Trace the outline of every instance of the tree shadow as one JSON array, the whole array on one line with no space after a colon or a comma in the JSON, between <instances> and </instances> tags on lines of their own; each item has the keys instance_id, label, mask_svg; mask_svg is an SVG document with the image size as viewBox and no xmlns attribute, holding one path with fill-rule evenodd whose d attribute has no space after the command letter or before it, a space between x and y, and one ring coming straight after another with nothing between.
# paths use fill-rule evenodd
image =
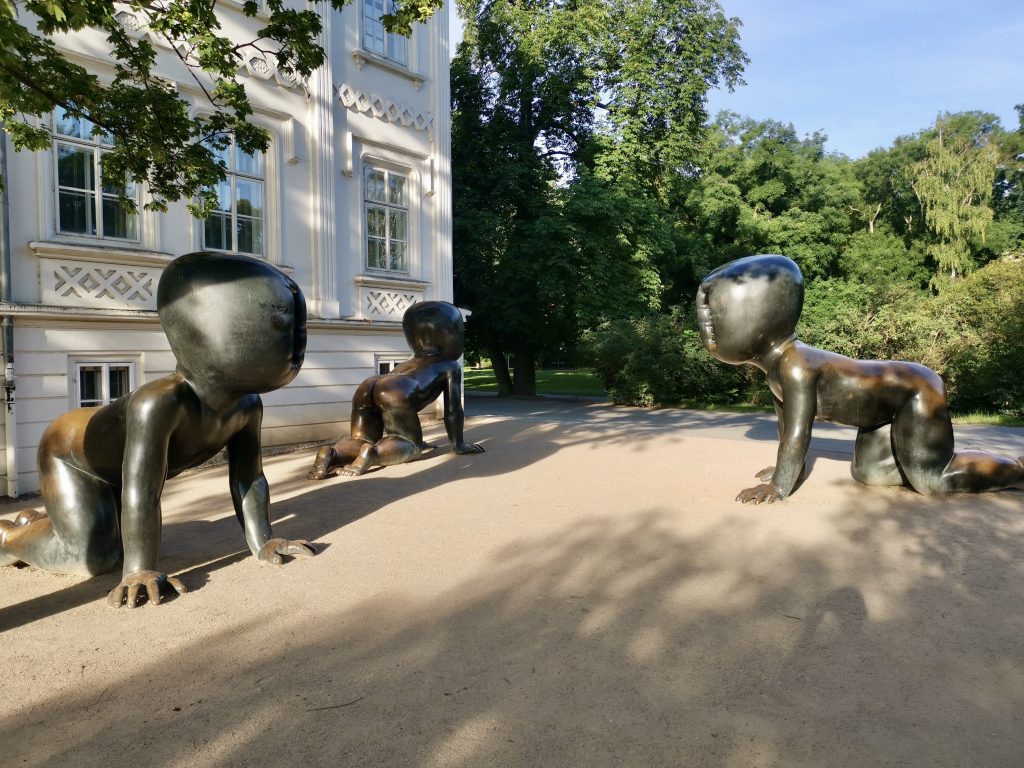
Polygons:
<instances>
[{"instance_id":1,"label":"tree shadow","mask_svg":"<svg viewBox=\"0 0 1024 768\"><path fill-rule=\"evenodd\" d=\"M271 456L263 464L271 481L273 535L316 542L325 535L342 528L391 503L449 483L496 475L513 474L575 442L531 423L504 422L476 424L467 421L467 438L489 447L488 453L461 456L452 454L447 447L438 448L399 471L392 467L358 477L332 477L316 483L305 478L316 452ZM161 502L165 510L161 542L160 569L181 579L190 592L200 590L215 572L250 556L231 503L225 466L169 480ZM120 581L120 564L115 571L64 586L56 592L0 608L0 632L100 600ZM426 433L438 443L444 429L438 427ZM53 575L55 586L66 585L68 577ZM219 479L215 490L209 493L211 477ZM34 505L42 509L41 501L37 498Z\"/></svg>"},{"instance_id":2,"label":"tree shadow","mask_svg":"<svg viewBox=\"0 0 1024 768\"><path fill-rule=\"evenodd\" d=\"M853 487L843 505L813 511L792 501L774 507L775 518L754 518L742 506L705 527L693 526L699 511L641 507L620 515L591 518L545 534L523 533L492 552L485 563L436 593L383 592L347 605L318 601L314 619L254 616L167 650L133 671L110 675L103 690L72 686L0 721L0 733L9 763L28 766L132 764L163 768L187 762L215 766L271 765L561 766L664 765L754 766L1015 765L1024 752L1019 720L1024 688L1024 556L1019 494L933 500L908 493ZM822 531L810 539L805 530L817 517Z\"/></svg>"}]
</instances>

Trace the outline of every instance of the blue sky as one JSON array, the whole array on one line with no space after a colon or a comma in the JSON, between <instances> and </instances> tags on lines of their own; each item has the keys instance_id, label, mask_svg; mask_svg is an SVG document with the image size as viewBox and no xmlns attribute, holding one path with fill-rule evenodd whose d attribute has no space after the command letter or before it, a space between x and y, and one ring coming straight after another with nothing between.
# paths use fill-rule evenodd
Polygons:
<instances>
[{"instance_id":1,"label":"blue sky","mask_svg":"<svg viewBox=\"0 0 1024 768\"><path fill-rule=\"evenodd\" d=\"M726 14L742 19L741 44L751 61L744 74L746 84L731 94L720 90L709 95L711 113L726 109L757 118L771 118L792 123L801 135L821 129L829 138L827 149L858 158L877 146L888 146L895 138L930 126L940 111L982 110L999 115L1005 128L1015 128L1018 120L1013 106L1024 101L1024 0L753 0L720 0ZM452 48L462 28L452 7Z\"/></svg>"},{"instance_id":2,"label":"blue sky","mask_svg":"<svg viewBox=\"0 0 1024 768\"><path fill-rule=\"evenodd\" d=\"M750 59L744 78L748 84L732 92L712 92L709 101L712 112L727 109L759 118L772 118L793 123L800 134L821 130L829 137L827 148L858 158L877 146L889 146L894 138L928 127L940 111L982 110L998 115L1006 129L1018 126L1014 104L1024 103L1024 1L1007 0L720 0L727 15L741 17L741 44Z\"/></svg>"}]
</instances>

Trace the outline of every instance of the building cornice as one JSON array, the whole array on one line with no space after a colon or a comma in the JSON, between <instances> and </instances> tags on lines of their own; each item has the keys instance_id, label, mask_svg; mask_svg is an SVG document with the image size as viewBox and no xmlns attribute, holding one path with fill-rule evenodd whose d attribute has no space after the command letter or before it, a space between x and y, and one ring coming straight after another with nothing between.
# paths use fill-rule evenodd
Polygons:
<instances>
[{"instance_id":1,"label":"building cornice","mask_svg":"<svg viewBox=\"0 0 1024 768\"><path fill-rule=\"evenodd\" d=\"M0 315L6 316L44 319L98 321L125 320L158 323L159 319L156 310L105 308L71 307L37 304L25 304L0 302Z\"/></svg>"},{"instance_id":2,"label":"building cornice","mask_svg":"<svg viewBox=\"0 0 1024 768\"><path fill-rule=\"evenodd\" d=\"M170 253L137 248L112 246L98 243L94 244L70 241L35 240L28 243L28 248L38 256L81 261L101 261L107 263L135 266L149 265L158 266L165 266L175 257Z\"/></svg>"},{"instance_id":3,"label":"building cornice","mask_svg":"<svg viewBox=\"0 0 1024 768\"><path fill-rule=\"evenodd\" d=\"M6 316L46 320L55 320L105 322L113 320L153 323L159 323L158 313L154 310L108 309L0 302L0 316ZM391 320L308 318L307 327L313 329L343 330L361 332L393 333L401 331L402 325L400 320Z\"/></svg>"}]
</instances>

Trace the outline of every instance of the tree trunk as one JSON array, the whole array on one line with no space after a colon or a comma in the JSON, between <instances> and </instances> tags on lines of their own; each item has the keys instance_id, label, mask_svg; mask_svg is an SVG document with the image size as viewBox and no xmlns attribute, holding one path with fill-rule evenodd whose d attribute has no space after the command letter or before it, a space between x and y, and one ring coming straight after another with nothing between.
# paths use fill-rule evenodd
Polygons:
<instances>
[{"instance_id":1,"label":"tree trunk","mask_svg":"<svg viewBox=\"0 0 1024 768\"><path fill-rule=\"evenodd\" d=\"M513 391L515 395L524 396L536 396L536 364L533 350L521 349L515 352L513 364L514 372Z\"/></svg>"},{"instance_id":2,"label":"tree trunk","mask_svg":"<svg viewBox=\"0 0 1024 768\"><path fill-rule=\"evenodd\" d=\"M505 354L500 345L493 341L488 346L488 350L491 360L492 367L498 386L498 395L501 397L507 397L513 394L513 384L507 364Z\"/></svg>"}]
</instances>

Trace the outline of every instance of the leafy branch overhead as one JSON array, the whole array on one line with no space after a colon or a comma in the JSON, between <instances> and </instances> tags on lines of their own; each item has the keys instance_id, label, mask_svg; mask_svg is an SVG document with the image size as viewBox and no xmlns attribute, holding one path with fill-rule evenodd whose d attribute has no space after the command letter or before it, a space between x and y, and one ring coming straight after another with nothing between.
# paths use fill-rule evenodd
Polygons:
<instances>
[{"instance_id":1,"label":"leafy branch overhead","mask_svg":"<svg viewBox=\"0 0 1024 768\"><path fill-rule=\"evenodd\" d=\"M49 114L60 106L70 117L91 121L93 135L113 139L113 148L102 157L106 177L147 183L150 194L146 209L165 210L168 203L186 198L193 213L204 216L217 201L211 187L225 176L215 154L235 141L244 152L266 151L270 138L266 130L248 121L253 110L238 70L244 56L254 53L275 61L280 73L304 80L323 64L326 56L317 41L322 29L322 13L342 9L350 0L317 0L304 10L287 7L283 0L245 1L239 11L260 25L250 37L238 40L222 26L215 0L139 0L123 5L144 17L150 34L167 45L158 48L148 35L135 35L118 20L119 8L109 0L0 0L0 122L16 149L41 150L52 144ZM101 78L67 56L59 46L60 37L83 32L92 27L104 34L111 53L112 77ZM427 20L443 0L400 0L383 21L389 31L410 35L414 23ZM193 114L196 105L163 76L157 60L167 55L201 95L201 116ZM132 209L135 203L122 195L122 203Z\"/></svg>"}]
</instances>

